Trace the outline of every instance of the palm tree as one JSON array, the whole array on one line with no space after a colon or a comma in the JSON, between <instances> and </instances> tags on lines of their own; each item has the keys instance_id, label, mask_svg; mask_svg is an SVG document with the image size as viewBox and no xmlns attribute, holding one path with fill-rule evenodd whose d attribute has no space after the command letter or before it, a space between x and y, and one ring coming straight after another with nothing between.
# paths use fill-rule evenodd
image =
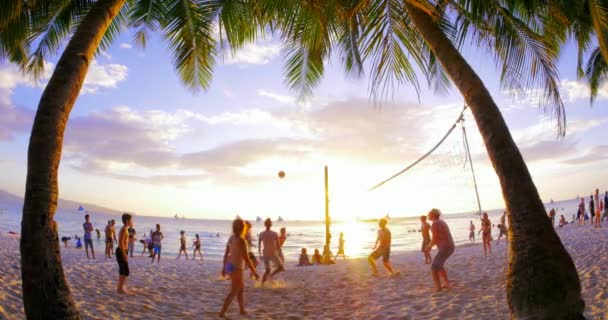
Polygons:
<instances>
[{"instance_id":1,"label":"palm tree","mask_svg":"<svg viewBox=\"0 0 608 320\"><path fill-rule=\"evenodd\" d=\"M449 0L441 1L409 0L374 0L368 1L346 0L309 1L284 0L280 2L267 1L266 8L280 30L286 49L286 79L291 88L304 93L310 92L322 77L325 62L330 56L333 49L337 50L346 70L355 75L361 75L366 62L371 66L370 78L373 97L384 97L398 83L410 83L418 90L416 67L431 80L445 85L448 78L460 92L472 112L501 185L511 227L507 296L512 318L521 319L581 319L584 305L581 297L581 288L575 265L546 217L545 209L525 163L496 104L482 81L460 53L458 47L469 41L492 54L500 67L502 84L526 93L526 89L540 86L545 91L538 95L539 104L555 116L560 134L565 133L565 116L558 90L558 80L555 63L560 45L565 41L567 30L558 22L563 13L552 11L546 1Z\"/></svg>"},{"instance_id":2,"label":"palm tree","mask_svg":"<svg viewBox=\"0 0 608 320\"><path fill-rule=\"evenodd\" d=\"M168 43L174 57L173 63L184 84L191 89L208 87L218 50L217 41L214 37L214 23L218 23L227 43L234 51L247 41L253 40L259 31L251 14L246 14L252 7L246 2L235 0L213 1L187 0L178 1L144 0L4 0L0 12L0 54L19 64L24 71L39 75L43 68L45 58L58 50L65 40L69 40L41 97L35 117L29 143L27 175L22 222L21 253L24 310L28 319L79 319L80 315L64 276L61 260L56 223L53 219L56 210L58 194L57 174L60 161L64 134L69 115L82 87L87 70L97 51L108 46L118 33L128 27L136 28L136 42L145 46L148 31L159 31ZM34 50L29 50L32 43L38 44Z\"/></svg>"}]
</instances>

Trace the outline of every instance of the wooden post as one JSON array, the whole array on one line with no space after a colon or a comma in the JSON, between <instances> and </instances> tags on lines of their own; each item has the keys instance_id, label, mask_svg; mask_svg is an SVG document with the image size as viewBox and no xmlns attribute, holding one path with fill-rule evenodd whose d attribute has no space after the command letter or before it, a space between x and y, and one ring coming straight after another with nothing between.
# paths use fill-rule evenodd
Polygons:
<instances>
[{"instance_id":1,"label":"wooden post","mask_svg":"<svg viewBox=\"0 0 608 320\"><path fill-rule=\"evenodd\" d=\"M328 167L325 165L324 172L325 197L325 234L326 238L325 242L324 255L324 262L328 264L331 259L330 252L329 247L330 249L330 223L329 206L329 202L328 179Z\"/></svg>"}]
</instances>

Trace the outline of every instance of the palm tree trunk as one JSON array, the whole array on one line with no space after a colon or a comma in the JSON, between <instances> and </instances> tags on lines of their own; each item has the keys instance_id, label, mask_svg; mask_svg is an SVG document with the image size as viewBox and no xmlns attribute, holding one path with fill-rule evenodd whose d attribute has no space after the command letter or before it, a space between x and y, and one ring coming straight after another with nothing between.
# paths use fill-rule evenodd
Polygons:
<instances>
[{"instance_id":1,"label":"palm tree trunk","mask_svg":"<svg viewBox=\"0 0 608 320\"><path fill-rule=\"evenodd\" d=\"M490 159L500 182L511 228L510 239L510 251L507 290L507 297L512 319L581 319L584 307L578 275L574 263L550 223L541 200L524 161L497 106L481 80L454 46L437 25L431 16L405 1L405 6L416 28L434 53L455 85L460 91L471 110L482 136Z\"/></svg>"},{"instance_id":2,"label":"palm tree trunk","mask_svg":"<svg viewBox=\"0 0 608 320\"><path fill-rule=\"evenodd\" d=\"M57 207L58 189L58 169L61 157L62 145L66 124L71 110L78 96L91 61L106 30L125 2L125 0L99 0L94 5L79 26L62 55L42 95L34 121L28 151L28 168L22 222L21 247L21 263L24 310L28 319L79 319L80 315L72 297L62 267L56 222L53 218Z\"/></svg>"}]
</instances>

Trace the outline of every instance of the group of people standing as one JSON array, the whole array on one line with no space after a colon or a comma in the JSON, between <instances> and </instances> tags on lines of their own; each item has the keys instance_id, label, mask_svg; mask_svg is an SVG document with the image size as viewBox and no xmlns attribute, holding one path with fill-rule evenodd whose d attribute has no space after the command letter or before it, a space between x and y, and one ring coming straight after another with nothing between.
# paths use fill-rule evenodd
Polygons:
<instances>
[{"instance_id":1,"label":"group of people standing","mask_svg":"<svg viewBox=\"0 0 608 320\"><path fill-rule=\"evenodd\" d=\"M576 218L579 222L580 225L585 225L587 219L590 219L590 223L593 227L597 228L601 228L601 224L606 218L608 221L608 191L606 191L602 199L599 193L599 189L596 189L594 194L590 194L588 202L588 212L586 209L585 202L585 198L581 196L580 200ZM560 223L561 225L561 218Z\"/></svg>"}]
</instances>

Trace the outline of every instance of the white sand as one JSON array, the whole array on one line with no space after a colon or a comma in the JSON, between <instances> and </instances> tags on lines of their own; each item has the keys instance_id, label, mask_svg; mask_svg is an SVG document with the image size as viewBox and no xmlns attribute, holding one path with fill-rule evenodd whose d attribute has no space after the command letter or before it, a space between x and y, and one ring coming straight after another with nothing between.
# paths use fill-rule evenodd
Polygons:
<instances>
[{"instance_id":1,"label":"white sand","mask_svg":"<svg viewBox=\"0 0 608 320\"><path fill-rule=\"evenodd\" d=\"M428 266L424 266L422 256L419 252L397 253L392 256L393 265L403 273L399 276L372 278L365 259L339 260L337 265L299 268L288 265L288 271L281 275L267 288L259 288L259 282L247 281L245 294L249 319L508 319L505 290L505 242L495 249L494 257L484 258L481 245L459 247L447 263L448 272L455 285L451 292L433 293ZM161 260L161 265L151 265L146 257L130 259L131 273L128 284L138 296L120 296L115 293L117 266L114 260L104 260L100 250L98 260L87 260L82 249L62 249L63 262L72 291L84 317L90 319L207 319L216 317L229 286L229 281L218 280L220 261L177 261L171 258ZM608 319L608 227L600 230L571 225L557 231L575 260L579 272L586 304L585 316L589 319ZM18 239L2 235L0 239L0 319L23 319L19 262ZM235 303L229 311L229 317L239 319L237 307Z\"/></svg>"}]
</instances>

